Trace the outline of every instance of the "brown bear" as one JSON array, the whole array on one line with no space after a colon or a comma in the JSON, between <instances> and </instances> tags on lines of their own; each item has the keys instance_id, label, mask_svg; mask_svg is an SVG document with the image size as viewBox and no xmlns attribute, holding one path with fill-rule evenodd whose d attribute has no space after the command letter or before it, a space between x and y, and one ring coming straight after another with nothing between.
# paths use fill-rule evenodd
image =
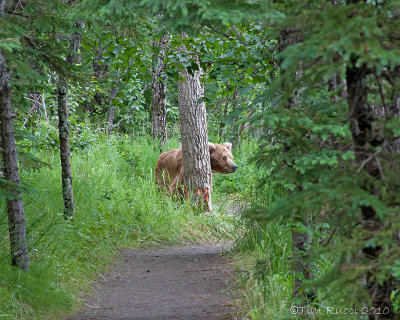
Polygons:
<instances>
[{"instance_id":1,"label":"brown bear","mask_svg":"<svg viewBox=\"0 0 400 320\"><path fill-rule=\"evenodd\" d=\"M182 147L178 149L174 149L161 154L157 162L155 169L155 180L162 190L164 190L171 195L178 193L182 195L184 190L179 187L183 185L184 170L182 160ZM209 142L210 160L212 173L230 174L235 172L238 167L232 160L232 154L231 152L232 144L227 142L222 144L214 144Z\"/></svg>"}]
</instances>

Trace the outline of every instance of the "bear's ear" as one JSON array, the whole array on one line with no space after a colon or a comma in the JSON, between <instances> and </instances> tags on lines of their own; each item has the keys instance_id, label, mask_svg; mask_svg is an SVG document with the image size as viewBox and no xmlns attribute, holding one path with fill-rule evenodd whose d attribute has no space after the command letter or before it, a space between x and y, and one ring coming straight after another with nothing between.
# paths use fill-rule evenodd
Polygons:
<instances>
[{"instance_id":1,"label":"bear's ear","mask_svg":"<svg viewBox=\"0 0 400 320\"><path fill-rule=\"evenodd\" d=\"M216 150L216 145L210 142L209 143L209 148L210 154Z\"/></svg>"},{"instance_id":2,"label":"bear's ear","mask_svg":"<svg viewBox=\"0 0 400 320\"><path fill-rule=\"evenodd\" d=\"M228 142L224 142L226 143L221 144L228 149L230 152L232 149L232 144Z\"/></svg>"}]
</instances>

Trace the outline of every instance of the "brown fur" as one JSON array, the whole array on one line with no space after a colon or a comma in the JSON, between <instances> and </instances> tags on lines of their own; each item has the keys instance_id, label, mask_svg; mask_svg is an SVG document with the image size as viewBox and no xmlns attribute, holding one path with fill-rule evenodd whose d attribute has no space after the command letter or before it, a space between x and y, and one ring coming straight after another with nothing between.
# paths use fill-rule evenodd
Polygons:
<instances>
[{"instance_id":1,"label":"brown fur","mask_svg":"<svg viewBox=\"0 0 400 320\"><path fill-rule=\"evenodd\" d=\"M160 187L162 189L166 191L171 195L177 193L184 194L182 189L184 172L182 161L182 148L178 149L174 149L161 154L157 162L155 169L155 181ZM210 158L212 173L216 173L227 174L235 172L237 167L235 163L232 160L231 145L230 143L218 144L209 143Z\"/></svg>"}]
</instances>

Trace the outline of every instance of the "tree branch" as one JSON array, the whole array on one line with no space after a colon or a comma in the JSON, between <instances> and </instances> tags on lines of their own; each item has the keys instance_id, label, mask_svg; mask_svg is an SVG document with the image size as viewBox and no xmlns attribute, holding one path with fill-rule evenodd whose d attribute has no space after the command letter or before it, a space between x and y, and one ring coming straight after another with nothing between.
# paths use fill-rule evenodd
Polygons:
<instances>
[{"instance_id":1,"label":"tree branch","mask_svg":"<svg viewBox=\"0 0 400 320\"><path fill-rule=\"evenodd\" d=\"M383 150L383 146L381 147L373 154L369 157L363 161L359 167L356 172L359 173L364 166L370 161L374 158Z\"/></svg>"}]
</instances>

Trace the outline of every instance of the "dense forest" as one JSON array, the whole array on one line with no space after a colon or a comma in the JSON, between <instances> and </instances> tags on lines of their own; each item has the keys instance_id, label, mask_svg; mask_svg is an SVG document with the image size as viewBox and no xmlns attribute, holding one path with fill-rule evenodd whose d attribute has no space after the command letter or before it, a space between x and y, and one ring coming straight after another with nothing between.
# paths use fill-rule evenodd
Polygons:
<instances>
[{"instance_id":1,"label":"dense forest","mask_svg":"<svg viewBox=\"0 0 400 320\"><path fill-rule=\"evenodd\" d=\"M130 0L1 0L0 5L0 129L1 147L0 194L0 317L6 319L52 319L69 316L83 304L82 296L90 290L92 282L115 261L119 248L148 248L165 245L221 241L232 241L231 255L235 261L234 294L237 319L400 319L400 2L396 0L213 0ZM182 177L166 192L155 183L155 167L161 153L182 146ZM215 144L232 148L234 168L221 175L213 175Z\"/></svg>"}]
</instances>

